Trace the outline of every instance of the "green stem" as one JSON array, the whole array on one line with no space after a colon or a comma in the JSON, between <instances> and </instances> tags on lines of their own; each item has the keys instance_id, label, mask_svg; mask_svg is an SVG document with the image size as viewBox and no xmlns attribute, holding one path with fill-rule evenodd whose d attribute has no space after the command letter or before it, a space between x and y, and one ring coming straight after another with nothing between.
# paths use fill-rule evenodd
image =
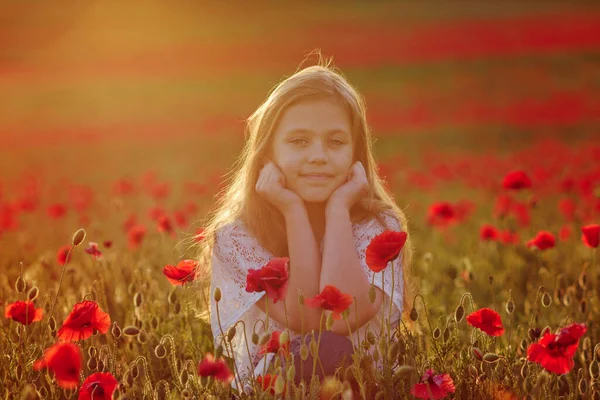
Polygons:
<instances>
[{"instance_id":1,"label":"green stem","mask_svg":"<svg viewBox=\"0 0 600 400\"><path fill-rule=\"evenodd\" d=\"M227 345L226 335L224 333L221 322L220 318L218 302L215 302L218 324L221 334L223 340L222 340L225 345L225 349L228 355L233 361L234 368L235 372L235 377L236 385L239 391L243 393L243 388L241 387L241 383L238 376L239 374L236 361L233 355L233 348L230 353L229 347Z\"/></svg>"}]
</instances>

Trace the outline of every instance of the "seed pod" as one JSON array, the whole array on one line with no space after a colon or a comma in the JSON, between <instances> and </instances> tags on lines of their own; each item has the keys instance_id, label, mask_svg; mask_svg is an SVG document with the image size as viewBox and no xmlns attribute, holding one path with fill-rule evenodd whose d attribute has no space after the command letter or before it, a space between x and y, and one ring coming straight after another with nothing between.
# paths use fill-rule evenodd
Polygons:
<instances>
[{"instance_id":1,"label":"seed pod","mask_svg":"<svg viewBox=\"0 0 600 400\"><path fill-rule=\"evenodd\" d=\"M220 301L222 297L222 293L220 287L216 287L213 293L213 297L216 303L220 302Z\"/></svg>"},{"instance_id":2,"label":"seed pod","mask_svg":"<svg viewBox=\"0 0 600 400\"><path fill-rule=\"evenodd\" d=\"M326 330L329 331L330 331L334 322L334 320L332 314L333 313L329 313L326 319Z\"/></svg>"},{"instance_id":3,"label":"seed pod","mask_svg":"<svg viewBox=\"0 0 600 400\"><path fill-rule=\"evenodd\" d=\"M137 364L134 364L134 365L130 371L130 374L134 380L135 379L139 376L139 368Z\"/></svg>"},{"instance_id":4,"label":"seed pod","mask_svg":"<svg viewBox=\"0 0 600 400\"><path fill-rule=\"evenodd\" d=\"M414 322L418 319L418 313L414 306L413 307L411 310L409 315L411 320Z\"/></svg>"},{"instance_id":5,"label":"seed pod","mask_svg":"<svg viewBox=\"0 0 600 400\"><path fill-rule=\"evenodd\" d=\"M313 337L309 345L310 353L313 357L314 358L316 358L318 355L318 350L317 343Z\"/></svg>"},{"instance_id":6,"label":"seed pod","mask_svg":"<svg viewBox=\"0 0 600 400\"><path fill-rule=\"evenodd\" d=\"M169 293L167 299L169 304L176 304L177 302L177 295L175 291L174 290L170 292Z\"/></svg>"},{"instance_id":7,"label":"seed pod","mask_svg":"<svg viewBox=\"0 0 600 400\"><path fill-rule=\"evenodd\" d=\"M154 352L156 357L160 359L164 358L167 354L167 350L166 350L165 346L159 343L155 348Z\"/></svg>"},{"instance_id":8,"label":"seed pod","mask_svg":"<svg viewBox=\"0 0 600 400\"><path fill-rule=\"evenodd\" d=\"M122 331L126 336L132 337L137 335L140 333L140 329L139 328L135 326L130 325L125 327L124 327Z\"/></svg>"},{"instance_id":9,"label":"seed pod","mask_svg":"<svg viewBox=\"0 0 600 400\"><path fill-rule=\"evenodd\" d=\"M186 385L189 379L189 375L187 371L185 370L184 369L181 373L180 378L182 385Z\"/></svg>"},{"instance_id":10,"label":"seed pod","mask_svg":"<svg viewBox=\"0 0 600 400\"><path fill-rule=\"evenodd\" d=\"M22 381L21 380L23 376L23 368L21 364L17 364L17 366L15 370L15 374L18 381Z\"/></svg>"},{"instance_id":11,"label":"seed pod","mask_svg":"<svg viewBox=\"0 0 600 400\"><path fill-rule=\"evenodd\" d=\"M135 326L139 329L141 330L143 326L142 321L136 318L135 321Z\"/></svg>"},{"instance_id":12,"label":"seed pod","mask_svg":"<svg viewBox=\"0 0 600 400\"><path fill-rule=\"evenodd\" d=\"M275 357L274 362L274 366L275 370L279 373L278 369L280 368L281 360L280 362L280 357Z\"/></svg>"},{"instance_id":13,"label":"seed pod","mask_svg":"<svg viewBox=\"0 0 600 400\"><path fill-rule=\"evenodd\" d=\"M154 317L151 319L151 326L153 330L156 330L158 328L159 324L158 318Z\"/></svg>"},{"instance_id":14,"label":"seed pod","mask_svg":"<svg viewBox=\"0 0 600 400\"><path fill-rule=\"evenodd\" d=\"M513 300L509 298L509 299L506 304L506 310L508 314L512 314L515 310L515 304Z\"/></svg>"},{"instance_id":15,"label":"seed pod","mask_svg":"<svg viewBox=\"0 0 600 400\"><path fill-rule=\"evenodd\" d=\"M481 361L483 360L483 355L482 351L478 348L476 347L472 347L471 350L472 355L478 360Z\"/></svg>"},{"instance_id":16,"label":"seed pod","mask_svg":"<svg viewBox=\"0 0 600 400\"><path fill-rule=\"evenodd\" d=\"M376 299L376 293L374 285L371 285L368 292L369 300L371 304L374 304Z\"/></svg>"},{"instance_id":17,"label":"seed pod","mask_svg":"<svg viewBox=\"0 0 600 400\"><path fill-rule=\"evenodd\" d=\"M483 360L488 363L493 363L497 362L500 358L497 354L493 353L487 353L483 356Z\"/></svg>"},{"instance_id":18,"label":"seed pod","mask_svg":"<svg viewBox=\"0 0 600 400\"><path fill-rule=\"evenodd\" d=\"M552 299L549 293L548 292L544 292L544 293L542 296L541 302L544 307L549 307L552 303Z\"/></svg>"},{"instance_id":19,"label":"seed pod","mask_svg":"<svg viewBox=\"0 0 600 400\"><path fill-rule=\"evenodd\" d=\"M132 387L134 383L134 378L135 380L133 369L126 375L125 381L128 387Z\"/></svg>"},{"instance_id":20,"label":"seed pod","mask_svg":"<svg viewBox=\"0 0 600 400\"><path fill-rule=\"evenodd\" d=\"M96 356L98 352L96 347L92 345L92 346L89 347L87 352L89 357L94 357Z\"/></svg>"},{"instance_id":21,"label":"seed pod","mask_svg":"<svg viewBox=\"0 0 600 400\"><path fill-rule=\"evenodd\" d=\"M594 380L598 380L600 376L600 369L598 361L594 359L590 364L589 367L589 371L590 377Z\"/></svg>"},{"instance_id":22,"label":"seed pod","mask_svg":"<svg viewBox=\"0 0 600 400\"><path fill-rule=\"evenodd\" d=\"M447 326L444 330L443 335L443 339L444 343L448 342L451 333L448 327Z\"/></svg>"},{"instance_id":23,"label":"seed pod","mask_svg":"<svg viewBox=\"0 0 600 400\"><path fill-rule=\"evenodd\" d=\"M235 336L236 332L236 329L234 324L227 332L227 339L230 343L232 341Z\"/></svg>"},{"instance_id":24,"label":"seed pod","mask_svg":"<svg viewBox=\"0 0 600 400\"><path fill-rule=\"evenodd\" d=\"M217 360L222 357L223 351L223 347L224 346L220 345L216 348L215 353L215 357L214 355L215 360Z\"/></svg>"},{"instance_id":25,"label":"seed pod","mask_svg":"<svg viewBox=\"0 0 600 400\"><path fill-rule=\"evenodd\" d=\"M436 327L433 332L433 338L437 340L441 335L441 331L439 327Z\"/></svg>"},{"instance_id":26,"label":"seed pod","mask_svg":"<svg viewBox=\"0 0 600 400\"><path fill-rule=\"evenodd\" d=\"M121 328L116 324L118 323L114 322L111 331L111 333L115 339L119 339L120 338L122 333Z\"/></svg>"},{"instance_id":27,"label":"seed pod","mask_svg":"<svg viewBox=\"0 0 600 400\"><path fill-rule=\"evenodd\" d=\"M35 286L29 290L27 294L27 298L29 301L33 301L36 300L39 294L39 289Z\"/></svg>"},{"instance_id":28,"label":"seed pod","mask_svg":"<svg viewBox=\"0 0 600 400\"><path fill-rule=\"evenodd\" d=\"M141 306L143 300L141 292L137 292L134 296L133 300L134 306L135 307L137 308Z\"/></svg>"},{"instance_id":29,"label":"seed pod","mask_svg":"<svg viewBox=\"0 0 600 400\"><path fill-rule=\"evenodd\" d=\"M259 337L257 333L255 332L253 332L251 339L253 344L257 345L259 342Z\"/></svg>"},{"instance_id":30,"label":"seed pod","mask_svg":"<svg viewBox=\"0 0 600 400\"><path fill-rule=\"evenodd\" d=\"M373 345L376 343L376 338L372 331L368 331L367 335L367 339L370 344Z\"/></svg>"},{"instance_id":31,"label":"seed pod","mask_svg":"<svg viewBox=\"0 0 600 400\"><path fill-rule=\"evenodd\" d=\"M525 362L521 368L520 373L523 379L527 378L527 377L529 374L529 367L527 362Z\"/></svg>"},{"instance_id":32,"label":"seed pod","mask_svg":"<svg viewBox=\"0 0 600 400\"><path fill-rule=\"evenodd\" d=\"M461 322L465 314L465 309L463 305L461 304L459 304L455 311L455 319L457 323Z\"/></svg>"},{"instance_id":33,"label":"seed pod","mask_svg":"<svg viewBox=\"0 0 600 400\"><path fill-rule=\"evenodd\" d=\"M308 357L309 353L309 350L307 345L303 343L301 346L300 350L300 354L302 361L306 361Z\"/></svg>"},{"instance_id":34,"label":"seed pod","mask_svg":"<svg viewBox=\"0 0 600 400\"><path fill-rule=\"evenodd\" d=\"M86 236L86 232L84 229L80 229L76 231L72 238L72 244L73 246L77 246L81 244L84 240Z\"/></svg>"},{"instance_id":35,"label":"seed pod","mask_svg":"<svg viewBox=\"0 0 600 400\"><path fill-rule=\"evenodd\" d=\"M379 362L380 358L380 356L379 352L377 348L374 349L376 350L374 350L372 355L375 362Z\"/></svg>"},{"instance_id":36,"label":"seed pod","mask_svg":"<svg viewBox=\"0 0 600 400\"><path fill-rule=\"evenodd\" d=\"M18 276L15 282L15 290L19 293L23 293L26 289L27 286L25 281L24 280L21 276Z\"/></svg>"}]
</instances>

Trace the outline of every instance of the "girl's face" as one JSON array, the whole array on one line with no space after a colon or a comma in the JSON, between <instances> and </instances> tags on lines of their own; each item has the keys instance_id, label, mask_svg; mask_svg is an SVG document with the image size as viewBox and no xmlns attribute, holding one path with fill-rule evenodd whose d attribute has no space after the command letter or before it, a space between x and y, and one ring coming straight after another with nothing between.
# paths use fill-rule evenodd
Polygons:
<instances>
[{"instance_id":1,"label":"girl's face","mask_svg":"<svg viewBox=\"0 0 600 400\"><path fill-rule=\"evenodd\" d=\"M345 107L331 99L304 100L289 106L282 114L273 136L272 153L272 160L278 167L285 177L285 187L295 192L306 202L326 202L333 191L346 182L349 171L353 161L353 148L350 117Z\"/></svg>"}]
</instances>

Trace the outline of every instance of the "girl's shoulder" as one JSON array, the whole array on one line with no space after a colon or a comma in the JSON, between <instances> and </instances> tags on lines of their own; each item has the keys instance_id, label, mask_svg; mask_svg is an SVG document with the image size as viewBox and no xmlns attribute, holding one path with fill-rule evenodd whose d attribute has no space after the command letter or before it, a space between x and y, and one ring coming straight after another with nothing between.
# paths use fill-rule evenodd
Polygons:
<instances>
[{"instance_id":1,"label":"girl's shoulder","mask_svg":"<svg viewBox=\"0 0 600 400\"><path fill-rule=\"evenodd\" d=\"M387 210L368 217L361 221L354 224L355 234L359 237L363 236L364 234L374 230L376 231L391 230L398 231L402 230L402 225L398 216L391 210Z\"/></svg>"}]
</instances>

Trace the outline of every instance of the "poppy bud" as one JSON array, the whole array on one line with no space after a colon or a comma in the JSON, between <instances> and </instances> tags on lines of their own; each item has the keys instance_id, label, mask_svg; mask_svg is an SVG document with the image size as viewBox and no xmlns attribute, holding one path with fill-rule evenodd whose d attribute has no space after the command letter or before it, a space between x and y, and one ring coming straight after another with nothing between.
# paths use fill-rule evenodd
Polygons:
<instances>
[{"instance_id":1,"label":"poppy bud","mask_svg":"<svg viewBox=\"0 0 600 400\"><path fill-rule=\"evenodd\" d=\"M369 300L371 304L374 304L376 299L376 293L374 285L371 285L369 289L368 296L369 296Z\"/></svg>"},{"instance_id":2,"label":"poppy bud","mask_svg":"<svg viewBox=\"0 0 600 400\"><path fill-rule=\"evenodd\" d=\"M488 278L489 284L492 285L493 285L494 277L490 275Z\"/></svg>"},{"instance_id":3,"label":"poppy bud","mask_svg":"<svg viewBox=\"0 0 600 400\"><path fill-rule=\"evenodd\" d=\"M578 387L579 391L581 395L585 395L587 392L588 387L587 380L583 378L579 380Z\"/></svg>"},{"instance_id":4,"label":"poppy bud","mask_svg":"<svg viewBox=\"0 0 600 400\"><path fill-rule=\"evenodd\" d=\"M259 341L259 337L257 333L255 332L253 332L251 339L253 344L257 345Z\"/></svg>"},{"instance_id":5,"label":"poppy bud","mask_svg":"<svg viewBox=\"0 0 600 400\"><path fill-rule=\"evenodd\" d=\"M529 371L528 363L526 361L521 368L521 370L520 372L523 379L527 378Z\"/></svg>"},{"instance_id":6,"label":"poppy bud","mask_svg":"<svg viewBox=\"0 0 600 400\"><path fill-rule=\"evenodd\" d=\"M313 337L309 345L310 353L313 357L313 358L317 358L318 356L318 350L317 343Z\"/></svg>"},{"instance_id":7,"label":"poppy bud","mask_svg":"<svg viewBox=\"0 0 600 400\"><path fill-rule=\"evenodd\" d=\"M56 321L53 315L49 320L48 325L51 332L54 332L56 329Z\"/></svg>"},{"instance_id":8,"label":"poppy bud","mask_svg":"<svg viewBox=\"0 0 600 400\"><path fill-rule=\"evenodd\" d=\"M262 346L263 345L270 339L271 335L269 332L266 332L260 337L259 344L260 345Z\"/></svg>"},{"instance_id":9,"label":"poppy bud","mask_svg":"<svg viewBox=\"0 0 600 400\"><path fill-rule=\"evenodd\" d=\"M286 377L288 381L290 381L294 380L295 374L295 366L292 364L288 367Z\"/></svg>"},{"instance_id":10,"label":"poppy bud","mask_svg":"<svg viewBox=\"0 0 600 400\"><path fill-rule=\"evenodd\" d=\"M76 231L72 238L72 242L73 246L77 246L83 242L86 236L86 232L84 229L80 229Z\"/></svg>"},{"instance_id":11,"label":"poppy bud","mask_svg":"<svg viewBox=\"0 0 600 400\"><path fill-rule=\"evenodd\" d=\"M526 351L528 347L528 344L526 339L522 339L520 343L520 348L522 351Z\"/></svg>"},{"instance_id":12,"label":"poppy bud","mask_svg":"<svg viewBox=\"0 0 600 400\"><path fill-rule=\"evenodd\" d=\"M326 320L326 330L329 331L330 331L334 322L332 315L332 313L329 313Z\"/></svg>"},{"instance_id":13,"label":"poppy bud","mask_svg":"<svg viewBox=\"0 0 600 400\"><path fill-rule=\"evenodd\" d=\"M15 290L19 293L23 293L26 289L26 283L22 277L20 276L18 277L17 278L15 284Z\"/></svg>"},{"instance_id":14,"label":"poppy bud","mask_svg":"<svg viewBox=\"0 0 600 400\"><path fill-rule=\"evenodd\" d=\"M541 329L539 328L530 328L528 331L528 335L532 342L537 340L541 335Z\"/></svg>"},{"instance_id":15,"label":"poppy bud","mask_svg":"<svg viewBox=\"0 0 600 400\"><path fill-rule=\"evenodd\" d=\"M549 307L552 303L552 299L549 293L545 291L542 297L541 302L544 307Z\"/></svg>"},{"instance_id":16,"label":"poppy bud","mask_svg":"<svg viewBox=\"0 0 600 400\"><path fill-rule=\"evenodd\" d=\"M174 312L176 315L180 313L181 311L181 305L180 303L176 303L174 307Z\"/></svg>"},{"instance_id":17,"label":"poppy bud","mask_svg":"<svg viewBox=\"0 0 600 400\"><path fill-rule=\"evenodd\" d=\"M482 361L483 361L483 355L482 351L478 348L476 347L472 347L471 350L472 354L477 360Z\"/></svg>"},{"instance_id":18,"label":"poppy bud","mask_svg":"<svg viewBox=\"0 0 600 400\"><path fill-rule=\"evenodd\" d=\"M300 349L300 355L302 360L305 361L307 360L309 354L309 350L307 345L303 343Z\"/></svg>"},{"instance_id":19,"label":"poppy bud","mask_svg":"<svg viewBox=\"0 0 600 400\"><path fill-rule=\"evenodd\" d=\"M161 359L165 357L167 353L165 346L159 343L155 348L154 352L157 358Z\"/></svg>"},{"instance_id":20,"label":"poppy bud","mask_svg":"<svg viewBox=\"0 0 600 400\"><path fill-rule=\"evenodd\" d=\"M281 364L280 357L275 357L274 362L274 367L277 372L278 373L279 373L280 365Z\"/></svg>"},{"instance_id":21,"label":"poppy bud","mask_svg":"<svg viewBox=\"0 0 600 400\"><path fill-rule=\"evenodd\" d=\"M142 321L136 318L135 321L135 326L139 329L141 330L142 328Z\"/></svg>"},{"instance_id":22,"label":"poppy bud","mask_svg":"<svg viewBox=\"0 0 600 400\"><path fill-rule=\"evenodd\" d=\"M39 293L39 289L35 286L28 291L27 296L27 297L29 301L33 301L38 298Z\"/></svg>"},{"instance_id":23,"label":"poppy bud","mask_svg":"<svg viewBox=\"0 0 600 400\"><path fill-rule=\"evenodd\" d=\"M223 347L224 346L220 345L216 348L215 353L214 357L216 361L217 360L222 357L223 351Z\"/></svg>"},{"instance_id":24,"label":"poppy bud","mask_svg":"<svg viewBox=\"0 0 600 400\"><path fill-rule=\"evenodd\" d=\"M136 379L139 375L139 368L137 364L134 364L134 365L130 371L130 374L133 379Z\"/></svg>"},{"instance_id":25,"label":"poppy bud","mask_svg":"<svg viewBox=\"0 0 600 400\"><path fill-rule=\"evenodd\" d=\"M461 322L465 314L465 309L463 305L461 304L456 308L455 313L455 319L457 323Z\"/></svg>"},{"instance_id":26,"label":"poppy bud","mask_svg":"<svg viewBox=\"0 0 600 400\"><path fill-rule=\"evenodd\" d=\"M221 299L222 297L222 293L220 288L218 287L216 287L213 294L214 301L218 303Z\"/></svg>"},{"instance_id":27,"label":"poppy bud","mask_svg":"<svg viewBox=\"0 0 600 400\"><path fill-rule=\"evenodd\" d=\"M398 342L394 342L390 347L388 350L387 358L390 363L394 363L394 362L397 357L399 353L399 346Z\"/></svg>"},{"instance_id":28,"label":"poppy bud","mask_svg":"<svg viewBox=\"0 0 600 400\"><path fill-rule=\"evenodd\" d=\"M115 339L119 339L122 333L120 327L116 324L118 323L114 322L112 327L111 332L113 336Z\"/></svg>"},{"instance_id":29,"label":"poppy bud","mask_svg":"<svg viewBox=\"0 0 600 400\"><path fill-rule=\"evenodd\" d=\"M448 341L450 337L450 331L448 327L446 327L443 333L443 340L445 343L448 342Z\"/></svg>"},{"instance_id":30,"label":"poppy bud","mask_svg":"<svg viewBox=\"0 0 600 400\"><path fill-rule=\"evenodd\" d=\"M489 363L493 363L497 362L500 358L497 354L493 353L487 353L483 356L483 360Z\"/></svg>"},{"instance_id":31,"label":"poppy bud","mask_svg":"<svg viewBox=\"0 0 600 400\"><path fill-rule=\"evenodd\" d=\"M232 341L236 333L236 329L235 326L233 326L228 330L227 335L227 339L230 343Z\"/></svg>"},{"instance_id":32,"label":"poppy bud","mask_svg":"<svg viewBox=\"0 0 600 400\"><path fill-rule=\"evenodd\" d=\"M580 303L579 304L579 311L583 314L585 314L587 310L587 304L586 299L582 299Z\"/></svg>"},{"instance_id":33,"label":"poppy bud","mask_svg":"<svg viewBox=\"0 0 600 400\"><path fill-rule=\"evenodd\" d=\"M341 315L343 319L347 319L349 316L350 312L350 308L348 308L342 312Z\"/></svg>"},{"instance_id":34,"label":"poppy bud","mask_svg":"<svg viewBox=\"0 0 600 400\"><path fill-rule=\"evenodd\" d=\"M168 302L171 304L175 304L177 301L177 296L174 290L170 292L168 296ZM216 290L215 291L216 293Z\"/></svg>"},{"instance_id":35,"label":"poppy bud","mask_svg":"<svg viewBox=\"0 0 600 400\"><path fill-rule=\"evenodd\" d=\"M159 322L157 318L155 317L154 316L151 320L151 325L152 329L156 330L158 328Z\"/></svg>"},{"instance_id":36,"label":"poppy bud","mask_svg":"<svg viewBox=\"0 0 600 400\"><path fill-rule=\"evenodd\" d=\"M383 336L381 336L378 344L379 352L381 355L385 355L387 350L387 343L388 345L386 338Z\"/></svg>"},{"instance_id":37,"label":"poppy bud","mask_svg":"<svg viewBox=\"0 0 600 400\"><path fill-rule=\"evenodd\" d=\"M590 364L589 367L589 371L590 377L594 380L598 380L598 379L600 375L600 368L597 360L593 360Z\"/></svg>"},{"instance_id":38,"label":"poppy bud","mask_svg":"<svg viewBox=\"0 0 600 400\"><path fill-rule=\"evenodd\" d=\"M379 362L380 358L380 356L379 352L377 348L374 349L376 350L374 350L372 355L373 359L375 362Z\"/></svg>"},{"instance_id":39,"label":"poppy bud","mask_svg":"<svg viewBox=\"0 0 600 400\"><path fill-rule=\"evenodd\" d=\"M276 396L277 395L283 393L283 392L285 388L285 382L282 376L280 375L278 376L277 377L275 383L275 388L274 386Z\"/></svg>"},{"instance_id":40,"label":"poppy bud","mask_svg":"<svg viewBox=\"0 0 600 400\"><path fill-rule=\"evenodd\" d=\"M144 331L140 331L138 335L137 336L137 341L141 344L145 344L147 341L147 335Z\"/></svg>"},{"instance_id":41,"label":"poppy bud","mask_svg":"<svg viewBox=\"0 0 600 400\"><path fill-rule=\"evenodd\" d=\"M434 339L438 339L441 335L441 331L439 327L436 327L433 332L433 337Z\"/></svg>"},{"instance_id":42,"label":"poppy bud","mask_svg":"<svg viewBox=\"0 0 600 400\"><path fill-rule=\"evenodd\" d=\"M125 327L124 327L122 331L126 336L132 337L137 335L140 333L140 329L139 328L135 326L130 325Z\"/></svg>"},{"instance_id":43,"label":"poppy bud","mask_svg":"<svg viewBox=\"0 0 600 400\"><path fill-rule=\"evenodd\" d=\"M367 335L367 339L370 344L372 345L376 343L376 338L372 331L368 331Z\"/></svg>"},{"instance_id":44,"label":"poppy bud","mask_svg":"<svg viewBox=\"0 0 600 400\"><path fill-rule=\"evenodd\" d=\"M133 299L134 307L140 307L142 303L142 294L141 292L137 292L134 297Z\"/></svg>"},{"instance_id":45,"label":"poppy bud","mask_svg":"<svg viewBox=\"0 0 600 400\"><path fill-rule=\"evenodd\" d=\"M96 370L96 369L98 366L98 361L95 356L88 359L87 365L88 369L92 371Z\"/></svg>"},{"instance_id":46,"label":"poppy bud","mask_svg":"<svg viewBox=\"0 0 600 400\"><path fill-rule=\"evenodd\" d=\"M285 330L281 332L279 339L279 344L280 346L284 346L289 340L289 332L286 330Z\"/></svg>"},{"instance_id":47,"label":"poppy bud","mask_svg":"<svg viewBox=\"0 0 600 400\"><path fill-rule=\"evenodd\" d=\"M477 377L478 375L478 371L476 367L474 365L470 364L468 366L468 370L469 374L473 377Z\"/></svg>"},{"instance_id":48,"label":"poppy bud","mask_svg":"<svg viewBox=\"0 0 600 400\"><path fill-rule=\"evenodd\" d=\"M512 314L515 310L515 304L511 298L510 297L506 304L506 310L508 314Z\"/></svg>"},{"instance_id":49,"label":"poppy bud","mask_svg":"<svg viewBox=\"0 0 600 400\"><path fill-rule=\"evenodd\" d=\"M409 316L412 321L415 322L418 318L419 315L418 314L417 310L413 307L410 312Z\"/></svg>"},{"instance_id":50,"label":"poppy bud","mask_svg":"<svg viewBox=\"0 0 600 400\"><path fill-rule=\"evenodd\" d=\"M17 366L15 370L16 374L17 381L22 379L23 372L23 368L21 364L17 364Z\"/></svg>"}]
</instances>

